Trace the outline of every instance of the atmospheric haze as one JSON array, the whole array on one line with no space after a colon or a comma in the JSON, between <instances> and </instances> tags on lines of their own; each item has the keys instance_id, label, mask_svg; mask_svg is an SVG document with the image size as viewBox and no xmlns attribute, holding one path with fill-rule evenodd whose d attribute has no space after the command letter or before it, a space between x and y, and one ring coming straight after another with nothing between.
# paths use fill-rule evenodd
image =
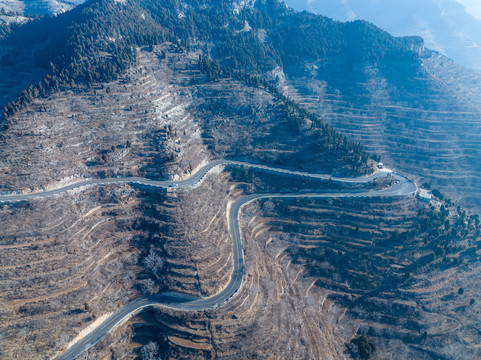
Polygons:
<instances>
[{"instance_id":1,"label":"atmospheric haze","mask_svg":"<svg viewBox=\"0 0 481 360\"><path fill-rule=\"evenodd\" d=\"M423 1L411 0L400 1L394 0L286 0L287 5L297 10L306 10L342 21L348 21L360 19L369 21L396 36L409 35L419 35L424 38L426 47L438 51L447 56L459 64L481 71L481 3L477 0L427 0Z\"/></svg>"}]
</instances>

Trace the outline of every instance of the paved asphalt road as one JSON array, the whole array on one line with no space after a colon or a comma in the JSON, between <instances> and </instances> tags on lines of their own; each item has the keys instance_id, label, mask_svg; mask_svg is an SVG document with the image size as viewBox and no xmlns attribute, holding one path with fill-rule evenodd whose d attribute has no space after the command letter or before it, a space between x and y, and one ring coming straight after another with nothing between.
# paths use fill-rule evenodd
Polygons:
<instances>
[{"instance_id":1,"label":"paved asphalt road","mask_svg":"<svg viewBox=\"0 0 481 360\"><path fill-rule=\"evenodd\" d=\"M328 175L314 174L237 161L223 160L216 160L203 167L186 180L176 181L157 181L134 177L122 178L93 179L80 182L57 189L28 194L18 194L0 195L0 203L22 201L38 198L43 198L60 194L64 192L79 189L88 186L95 186L118 183L135 183L151 187L167 188L172 185L184 188L195 186L213 168L220 165L234 165L251 167L284 174L351 183L367 183L376 179L391 175L397 180L389 189L352 192L327 193L284 193L254 194L242 197L233 203L228 216L230 233L233 241L233 252L234 266L232 278L226 288L219 293L207 298L188 299L179 294L161 294L137 300L121 308L64 353L56 357L55 360L73 360L86 350L101 340L109 331L146 307L158 305L175 309L199 311L216 307L226 302L235 295L242 285L244 277L244 259L241 234L239 223L239 215L242 207L246 204L256 200L268 198L330 198L353 197L386 197L412 195L416 193L417 187L412 181L401 175L387 171L382 171L370 176L354 178L339 178Z\"/></svg>"}]
</instances>

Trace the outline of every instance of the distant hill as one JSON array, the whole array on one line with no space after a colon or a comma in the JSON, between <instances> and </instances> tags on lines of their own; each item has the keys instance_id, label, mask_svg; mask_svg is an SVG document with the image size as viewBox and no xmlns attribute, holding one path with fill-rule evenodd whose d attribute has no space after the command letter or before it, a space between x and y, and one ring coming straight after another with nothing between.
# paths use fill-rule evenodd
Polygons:
<instances>
[{"instance_id":1,"label":"distant hill","mask_svg":"<svg viewBox=\"0 0 481 360\"><path fill-rule=\"evenodd\" d=\"M4 0L0 0L0 21L5 22L14 22L19 21L19 19L51 14L52 15L65 12L82 3L86 0L42 0L36 1Z\"/></svg>"},{"instance_id":2,"label":"distant hill","mask_svg":"<svg viewBox=\"0 0 481 360\"><path fill-rule=\"evenodd\" d=\"M37 1L33 0L32 1L10 0L0 0L0 37L4 28L8 28L9 25L16 24L22 24L36 18L51 15L57 15L68 11L72 9L76 6L85 2L85 0L41 0Z\"/></svg>"},{"instance_id":3,"label":"distant hill","mask_svg":"<svg viewBox=\"0 0 481 360\"><path fill-rule=\"evenodd\" d=\"M474 69L481 70L481 20L475 18L466 11L464 7L454 0L425 0L421 1L411 0L400 1L396 0L385 0L381 1L365 0L286 0L287 5L297 10L306 10L342 21L361 19L369 21L397 36L412 35L419 35L425 39L426 47L438 51L452 59L457 63Z\"/></svg>"}]
</instances>

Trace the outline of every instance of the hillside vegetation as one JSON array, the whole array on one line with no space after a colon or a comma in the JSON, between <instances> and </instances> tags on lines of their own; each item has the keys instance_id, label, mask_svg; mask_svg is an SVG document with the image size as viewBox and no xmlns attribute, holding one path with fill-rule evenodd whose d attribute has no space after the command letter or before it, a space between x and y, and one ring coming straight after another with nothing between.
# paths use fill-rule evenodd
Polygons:
<instances>
[{"instance_id":1,"label":"hillside vegetation","mask_svg":"<svg viewBox=\"0 0 481 360\"><path fill-rule=\"evenodd\" d=\"M292 168L309 169L321 172L360 173L370 171L370 166L362 162L363 151L318 122L298 123L288 105L264 89L227 77L212 82L201 70L198 53L180 53L174 44L167 43L153 49L137 50L137 63L118 80L87 90L78 89L58 92L46 98L35 99L31 105L11 117L11 124L3 131L2 166L3 190L23 189L28 192L74 182L86 177L139 175L157 179L187 176L201 164L212 159L227 156ZM2 317L6 336L2 340L2 358L18 359L39 354L51 355L64 348L80 331L96 319L143 295L170 290L198 296L216 293L227 283L231 272L231 240L227 233L225 213L228 201L236 198L242 193L231 186L225 173L206 180L199 188L187 192L168 195L128 186L91 189L57 198L34 201L30 204L3 205L1 214L2 228L9 229L0 239L6 250L1 269L3 273ZM58 332L53 337L44 335L54 321ZM30 347L18 347L17 339L29 340Z\"/></svg>"},{"instance_id":2,"label":"hillside vegetation","mask_svg":"<svg viewBox=\"0 0 481 360\"><path fill-rule=\"evenodd\" d=\"M44 95L77 82L88 83L112 80L133 63L132 45L139 46L157 44L166 40L178 43L185 47L198 46L204 42L208 52L230 67L247 70L266 71L279 66L295 63L304 58L317 61L341 54L347 55L345 59L356 59L352 65L366 61L382 64L386 59L395 59L399 61L416 62L416 56L402 40L397 39L367 23L359 22L344 24L306 13L294 13L275 0L269 0L263 5L239 9L234 1L216 0L206 7L202 1L191 1L186 5L171 0L160 3L155 1L136 1L114 2L106 0L93 0L55 18L46 18L23 25L1 41L0 46L4 51L1 62L10 66L15 55L15 62L32 55L25 48L36 48L36 61L47 73L43 80L22 93L16 101L7 105L5 114L10 115L39 95ZM301 47L293 45L300 43L306 44ZM209 49L208 43L215 44Z\"/></svg>"},{"instance_id":3,"label":"hillside vegetation","mask_svg":"<svg viewBox=\"0 0 481 360\"><path fill-rule=\"evenodd\" d=\"M437 169L419 154L417 141L433 142L414 130L433 120L429 134L447 134L447 125L438 124L452 115L467 116L476 124L474 109L464 115L455 82L436 82L436 74L447 80L446 72L432 72L440 62L429 63L419 38L395 38L366 22L341 23L306 13L296 13L277 1L254 2L212 1L91 0L67 13L12 28L0 42L2 94L5 110L0 145L0 191L31 191L49 189L88 178L136 176L173 180L185 178L211 159L229 158L321 173L358 177L375 171L374 161L357 141L367 144L368 149L413 171L415 175L436 181ZM479 357L478 291L480 234L479 218L450 202L437 191L430 205L409 197L330 200L275 200L254 202L245 207L240 220L246 261L245 283L238 294L221 307L201 312L182 312L157 308L145 311L114 331L84 355L96 359L148 359L157 356L179 359L220 358L226 359L279 358L341 359L396 356L400 358L442 359ZM217 294L228 282L232 271L232 247L226 215L231 203L243 195L260 192L325 190L330 191L359 190L360 186L289 178L229 167L212 172L194 189L164 192L138 185L109 185L16 204L3 204L0 210L0 227L6 231L0 236L0 359L51 358L65 350L80 332L128 302L159 292L176 291L192 297ZM463 151L477 153L477 144L462 142ZM390 186L390 180L361 187L366 189ZM345 130L355 142L337 132L334 127ZM452 159L445 155L443 166L449 168ZM382 111L394 114L387 122Z\"/></svg>"}]
</instances>

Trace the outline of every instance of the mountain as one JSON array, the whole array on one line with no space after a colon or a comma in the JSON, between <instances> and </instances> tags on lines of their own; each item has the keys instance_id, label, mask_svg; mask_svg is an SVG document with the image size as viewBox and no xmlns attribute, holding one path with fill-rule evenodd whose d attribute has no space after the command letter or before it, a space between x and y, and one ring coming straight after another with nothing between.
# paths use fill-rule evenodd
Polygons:
<instances>
[{"instance_id":1,"label":"mountain","mask_svg":"<svg viewBox=\"0 0 481 360\"><path fill-rule=\"evenodd\" d=\"M389 0L385 1L371 0L315 0L311 1L295 0L286 0L287 5L297 10L306 10L342 21L349 21L360 19L369 21L397 36L416 35L423 37L428 48L438 51L450 58L459 64L477 70L481 70L481 20L474 17L465 10L464 6L453 0L401 1Z\"/></svg>"},{"instance_id":2,"label":"mountain","mask_svg":"<svg viewBox=\"0 0 481 360\"><path fill-rule=\"evenodd\" d=\"M325 17L288 10L280 3L272 1L242 8L237 2L222 3L223 8L216 10L197 1L185 7L173 2L162 4L146 1L121 3L95 2L80 6L56 19L33 22L21 28L1 43L5 50L1 78L5 85L0 88L8 116L21 108L38 94L44 95L63 87L78 83L112 80L136 60L130 46L143 46L168 40L182 45L210 42L209 54L221 64L234 69L257 73L284 92L293 91L292 97L304 93L312 100L317 99L315 112L336 128L351 134L351 139L359 141L388 160L395 156L393 163L446 192L474 210L481 199L481 194L476 190L480 170L477 145L473 150L471 144L476 143L477 116L479 101L475 88L479 85L479 76L458 68L448 60L424 48L422 39L418 37L396 38L367 22L340 23ZM432 157L420 156L418 149L427 150L417 143L407 149L397 134L401 125L420 113L428 119L435 118L432 128L415 122L405 128L418 134L412 139L428 138L430 143L441 146ZM341 95L340 105L346 101L353 114L345 114L344 105L332 112L323 97L326 92ZM350 131L352 124L361 119L386 119L390 121L373 122ZM416 113L390 114L395 108L411 109ZM12 97L21 87L26 88L14 102ZM29 50L37 47L33 65ZM28 87L28 82L37 77L43 80ZM440 161L433 161L440 151L444 152ZM381 106L374 105L377 96L381 96ZM379 110L388 104L389 108L384 114ZM474 139L461 135L472 132ZM460 130L452 132L453 122ZM473 117L466 121L466 110ZM458 175L468 172L473 175L468 177ZM454 120L447 123L446 116ZM13 60L9 54L17 54Z\"/></svg>"},{"instance_id":3,"label":"mountain","mask_svg":"<svg viewBox=\"0 0 481 360\"><path fill-rule=\"evenodd\" d=\"M24 1L15 0L2 0L0 3L0 23L6 23L6 24L26 21L37 16L54 15L65 12L84 2L86 0L59 1L55 0Z\"/></svg>"},{"instance_id":4,"label":"mountain","mask_svg":"<svg viewBox=\"0 0 481 360\"><path fill-rule=\"evenodd\" d=\"M91 0L55 17L46 17L6 29L0 41L0 103L5 107L0 134L0 196L51 191L56 195L0 204L0 359L51 358L68 352L73 343L91 344L88 330L108 327L108 316L123 307L163 292L186 299L214 296L229 286L235 262L231 220L239 226L243 282L230 298L200 312L160 306L147 309L125 320L81 356L88 358L156 359L353 358L473 359L480 356L479 289L481 230L479 217L480 119L479 77L437 53L426 49L420 37L395 37L365 21L342 23L322 16L290 10L280 1ZM383 197L381 191L403 186L409 181L397 175L366 183L364 176L379 171L379 157L388 166L433 190L430 203L401 191ZM207 163L223 158L268 165L284 172L230 165L217 168L188 188L179 185ZM239 199L268 192L271 197L246 203L238 216L228 216ZM333 175L325 179L293 176L290 170ZM361 182L337 181L335 177L361 177ZM150 180L169 180L166 190ZM309 198L309 192L322 193L321 197Z\"/></svg>"},{"instance_id":5,"label":"mountain","mask_svg":"<svg viewBox=\"0 0 481 360\"><path fill-rule=\"evenodd\" d=\"M281 66L297 63L300 58L315 61L343 56L348 58L348 66L357 66L366 61L381 65L384 59L397 60L401 64L405 58L407 66L417 67L416 56L411 50L413 39L397 39L367 23L340 24L329 19L306 14L298 14L288 11L276 1L268 2L252 14L248 8L243 10L244 21L233 11L239 7L237 3L221 2L223 8L218 11L195 2L186 8L172 2L160 5L147 1L141 4L144 8L133 2L109 3L94 2L86 6L81 6L58 18L32 22L20 28L2 41L4 52L2 60L5 66L31 60L31 53L25 49L27 44L30 48L36 48L35 64L47 71L54 80L35 84L35 93L43 94L63 83L112 79L126 65L133 60L130 50L133 44L140 46L162 40L172 40L184 44L194 39L202 41L213 40L214 46L209 52L223 64L238 69L263 73ZM7 115L31 98L32 94L21 93L16 102L7 106ZM105 57L100 58L98 53L109 54L110 60L105 62ZM110 14L111 21L106 21L103 14ZM118 11L123 7L128 8L127 12ZM277 14L270 19L269 11ZM376 47L372 47L372 41L376 41ZM296 46L300 43L305 43L301 48ZM273 34L267 38L262 34Z\"/></svg>"}]
</instances>

